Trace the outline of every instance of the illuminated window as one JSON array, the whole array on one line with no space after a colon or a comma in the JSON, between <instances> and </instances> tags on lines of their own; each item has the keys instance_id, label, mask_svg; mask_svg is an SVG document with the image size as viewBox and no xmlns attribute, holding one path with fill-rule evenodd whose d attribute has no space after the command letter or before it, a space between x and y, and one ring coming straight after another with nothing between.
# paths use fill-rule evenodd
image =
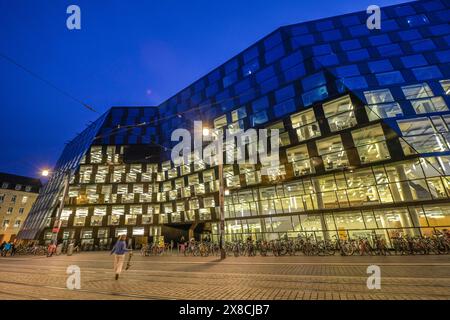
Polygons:
<instances>
[{"instance_id":1,"label":"illuminated window","mask_svg":"<svg viewBox=\"0 0 450 320\"><path fill-rule=\"evenodd\" d=\"M342 143L341 137L339 136L335 136L317 141L316 143L318 150L319 155L323 157L322 158L325 168L327 171L348 166L348 161L347 157L346 152Z\"/></svg>"},{"instance_id":2,"label":"illuminated window","mask_svg":"<svg viewBox=\"0 0 450 320\"><path fill-rule=\"evenodd\" d=\"M299 176L309 174L314 172L314 168L311 163L306 145L300 145L286 150L288 162L291 162L294 170L294 175Z\"/></svg>"},{"instance_id":3,"label":"illuminated window","mask_svg":"<svg viewBox=\"0 0 450 320\"><path fill-rule=\"evenodd\" d=\"M299 141L303 141L317 137L321 135L320 128L316 120L315 115L313 109L305 111L291 115L292 128L296 129L296 131Z\"/></svg>"},{"instance_id":4,"label":"illuminated window","mask_svg":"<svg viewBox=\"0 0 450 320\"><path fill-rule=\"evenodd\" d=\"M440 83L446 95L450 95L450 80L441 80Z\"/></svg>"},{"instance_id":5,"label":"illuminated window","mask_svg":"<svg viewBox=\"0 0 450 320\"><path fill-rule=\"evenodd\" d=\"M448 151L448 147L444 139L430 120L429 118L424 117L422 118L408 119L396 121L403 135L401 142L404 152L407 155L417 153L424 153Z\"/></svg>"},{"instance_id":6,"label":"illuminated window","mask_svg":"<svg viewBox=\"0 0 450 320\"><path fill-rule=\"evenodd\" d=\"M389 159L390 155L385 141L385 137L382 128L380 124L376 124L378 125L371 126L356 130L352 131L352 136L360 158L362 164L367 163Z\"/></svg>"},{"instance_id":7,"label":"illuminated window","mask_svg":"<svg viewBox=\"0 0 450 320\"><path fill-rule=\"evenodd\" d=\"M406 99L418 99L422 98L433 97L433 93L428 84L424 83L420 84L418 84L407 86L405 86L401 87Z\"/></svg>"},{"instance_id":8,"label":"illuminated window","mask_svg":"<svg viewBox=\"0 0 450 320\"><path fill-rule=\"evenodd\" d=\"M327 103L323 105L325 116L328 120L329 125L332 132L343 130L343 129L355 126L357 123L355 116L353 104L352 103L350 97L347 96Z\"/></svg>"},{"instance_id":9,"label":"illuminated window","mask_svg":"<svg viewBox=\"0 0 450 320\"><path fill-rule=\"evenodd\" d=\"M92 146L91 149L90 155L91 159L91 163L101 163L102 161L102 147L100 146Z\"/></svg>"}]
</instances>

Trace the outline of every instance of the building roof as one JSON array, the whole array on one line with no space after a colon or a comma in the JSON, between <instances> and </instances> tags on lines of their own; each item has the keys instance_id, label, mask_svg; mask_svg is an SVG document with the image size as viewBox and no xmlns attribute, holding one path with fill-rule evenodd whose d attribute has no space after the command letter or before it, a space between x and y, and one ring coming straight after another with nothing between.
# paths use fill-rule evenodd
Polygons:
<instances>
[{"instance_id":1,"label":"building roof","mask_svg":"<svg viewBox=\"0 0 450 320\"><path fill-rule=\"evenodd\" d=\"M6 173L0 173L0 189L6 189L29 192L38 193L42 185L41 181L39 179L28 177L22 176ZM31 190L26 190L26 187L31 187ZM16 186L21 186L20 189L16 189Z\"/></svg>"}]
</instances>

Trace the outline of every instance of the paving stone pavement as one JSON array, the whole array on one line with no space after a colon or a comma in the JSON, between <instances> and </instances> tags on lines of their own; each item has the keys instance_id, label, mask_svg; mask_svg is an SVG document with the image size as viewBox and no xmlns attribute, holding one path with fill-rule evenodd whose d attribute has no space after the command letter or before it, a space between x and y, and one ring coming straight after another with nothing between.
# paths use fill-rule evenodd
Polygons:
<instances>
[{"instance_id":1,"label":"paving stone pavement","mask_svg":"<svg viewBox=\"0 0 450 320\"><path fill-rule=\"evenodd\" d=\"M289 300L420 299L450 299L450 256L342 257L338 256L326 257L230 257L222 262L215 257L184 257L175 255L159 257L144 257L137 255L133 257L131 269L123 272L119 280L115 282L112 270L112 257L106 252L93 252L66 256L45 257L23 256L0 258L0 299L234 299L238 300L275 299ZM78 265L81 270L81 290L69 290L66 286L67 275L66 270L69 265ZM381 289L368 290L366 283L368 276L366 268L370 265L378 265L381 269Z\"/></svg>"}]
</instances>

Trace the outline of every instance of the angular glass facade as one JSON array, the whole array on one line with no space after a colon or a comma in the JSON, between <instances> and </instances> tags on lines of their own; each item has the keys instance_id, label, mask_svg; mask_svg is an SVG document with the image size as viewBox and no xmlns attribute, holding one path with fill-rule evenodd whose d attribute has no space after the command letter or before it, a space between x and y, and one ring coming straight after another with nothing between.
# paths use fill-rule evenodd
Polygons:
<instances>
[{"instance_id":1,"label":"angular glass facade","mask_svg":"<svg viewBox=\"0 0 450 320\"><path fill-rule=\"evenodd\" d=\"M288 235L311 234L320 239L333 236L348 237L377 233L389 243L391 236L401 234L429 234L435 229L450 228L450 30L450 4L446 0L413 2L382 8L381 30L369 30L366 26L367 13L355 13L282 27L277 30L155 108L112 108L101 122L95 138L83 138L90 146L73 168L74 173L63 215L64 227L60 237L81 239L88 244L107 244L116 236L123 233L145 242L149 236L175 237L172 229L185 230L190 226L197 231L218 234L218 168L209 166L192 156L191 162L175 167L168 159L168 151L175 144L169 140L175 128L191 128L193 120L201 120L214 130L260 128L280 128L280 165L272 176L263 176L259 165L225 165L225 185L231 191L225 200L226 230L228 240L248 237L272 239ZM31 218L40 223L40 239L51 239L52 214Z\"/></svg>"}]
</instances>

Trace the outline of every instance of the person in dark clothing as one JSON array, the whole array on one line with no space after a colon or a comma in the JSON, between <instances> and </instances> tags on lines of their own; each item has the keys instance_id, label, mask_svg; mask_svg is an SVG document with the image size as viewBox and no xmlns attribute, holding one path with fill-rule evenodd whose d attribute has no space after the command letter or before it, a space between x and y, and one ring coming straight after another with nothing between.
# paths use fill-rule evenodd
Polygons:
<instances>
[{"instance_id":1,"label":"person in dark clothing","mask_svg":"<svg viewBox=\"0 0 450 320\"><path fill-rule=\"evenodd\" d=\"M3 251L6 244L6 243L4 240L0 246L0 253L3 257Z\"/></svg>"},{"instance_id":2,"label":"person in dark clothing","mask_svg":"<svg viewBox=\"0 0 450 320\"><path fill-rule=\"evenodd\" d=\"M13 256L15 255L16 251L16 247L15 242L12 242L11 244L10 255Z\"/></svg>"}]
</instances>

